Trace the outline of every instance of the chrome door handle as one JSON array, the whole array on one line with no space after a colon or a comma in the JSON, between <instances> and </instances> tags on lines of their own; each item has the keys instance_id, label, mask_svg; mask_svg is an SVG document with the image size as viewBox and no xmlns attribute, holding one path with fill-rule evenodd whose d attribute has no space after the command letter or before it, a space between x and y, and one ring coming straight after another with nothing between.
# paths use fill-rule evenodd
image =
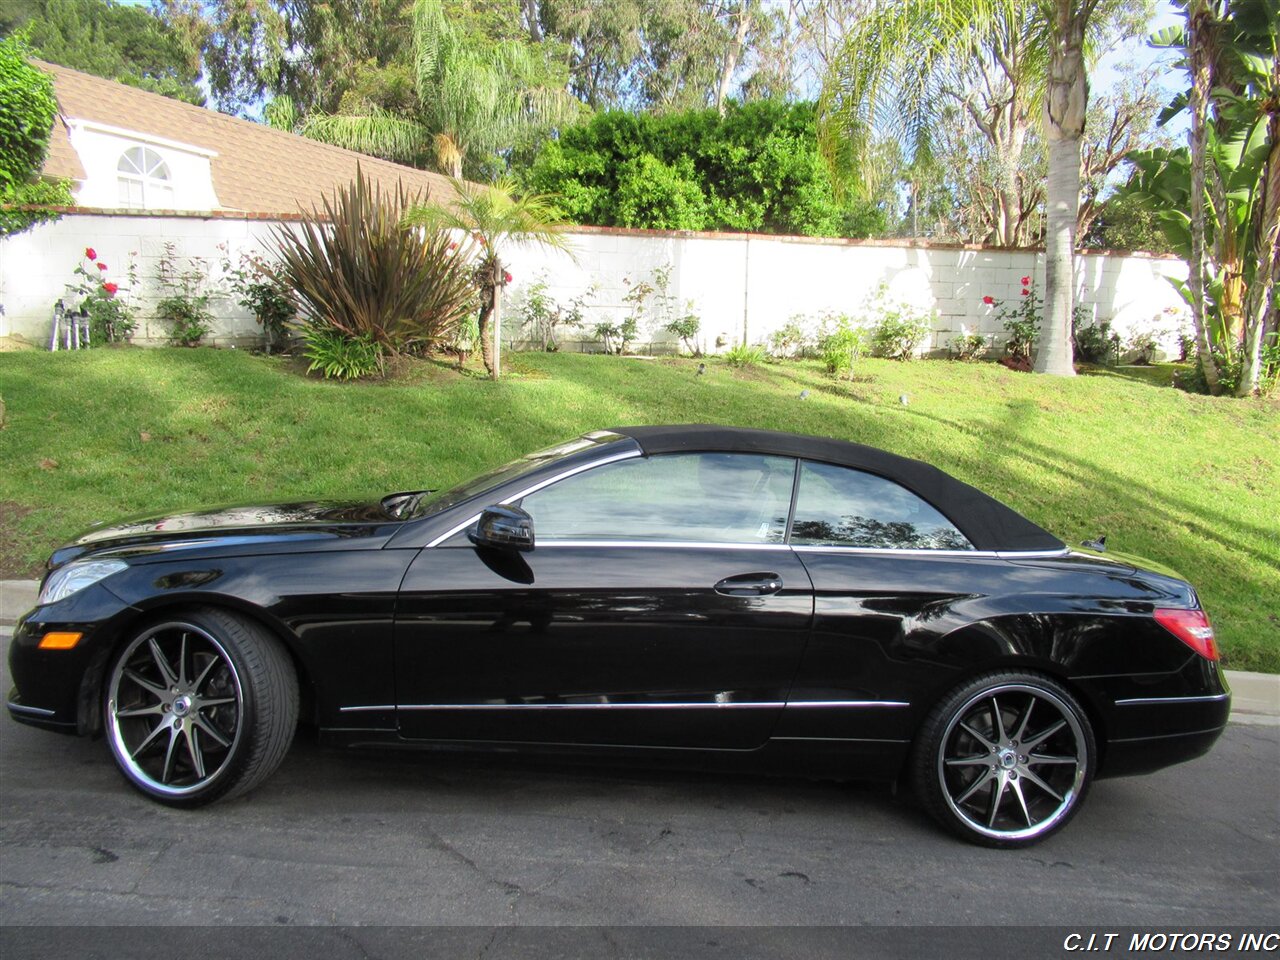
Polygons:
<instances>
[{"instance_id":1,"label":"chrome door handle","mask_svg":"<svg viewBox=\"0 0 1280 960\"><path fill-rule=\"evenodd\" d=\"M727 596L765 596L778 593L783 588L783 581L777 573L764 572L737 575L723 579L714 586L715 593Z\"/></svg>"}]
</instances>

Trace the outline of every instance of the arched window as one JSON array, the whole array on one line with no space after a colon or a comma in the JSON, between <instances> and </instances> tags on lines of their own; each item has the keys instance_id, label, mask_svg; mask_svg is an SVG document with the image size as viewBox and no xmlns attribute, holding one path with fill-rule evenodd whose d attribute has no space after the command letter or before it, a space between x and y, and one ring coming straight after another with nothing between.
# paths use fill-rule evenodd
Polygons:
<instances>
[{"instance_id":1,"label":"arched window","mask_svg":"<svg viewBox=\"0 0 1280 960\"><path fill-rule=\"evenodd\" d=\"M146 147L131 147L124 152L118 163L118 195L120 206L130 208L172 208L174 204L174 192L168 165L156 151Z\"/></svg>"}]
</instances>

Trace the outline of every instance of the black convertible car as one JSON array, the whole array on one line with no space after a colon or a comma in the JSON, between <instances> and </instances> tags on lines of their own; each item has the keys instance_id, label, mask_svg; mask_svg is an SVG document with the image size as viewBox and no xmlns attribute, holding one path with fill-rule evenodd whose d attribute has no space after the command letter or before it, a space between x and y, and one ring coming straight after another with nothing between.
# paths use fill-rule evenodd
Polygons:
<instances>
[{"instance_id":1,"label":"black convertible car","mask_svg":"<svg viewBox=\"0 0 1280 960\"><path fill-rule=\"evenodd\" d=\"M903 778L944 826L975 842L1011 847L1041 840L1070 820L1094 778L1150 771L1206 753L1223 729L1231 706L1209 622L1187 582L1119 555L1075 550L999 502L921 462L838 440L713 426L617 427L538 452L450 490L393 494L374 504L299 503L178 515L94 529L52 554L36 607L14 628L8 710L20 722L82 735L103 732L127 781L159 802L191 807L250 790L281 763L301 715L330 742L626 755L708 765L735 764L840 778Z\"/></svg>"}]
</instances>

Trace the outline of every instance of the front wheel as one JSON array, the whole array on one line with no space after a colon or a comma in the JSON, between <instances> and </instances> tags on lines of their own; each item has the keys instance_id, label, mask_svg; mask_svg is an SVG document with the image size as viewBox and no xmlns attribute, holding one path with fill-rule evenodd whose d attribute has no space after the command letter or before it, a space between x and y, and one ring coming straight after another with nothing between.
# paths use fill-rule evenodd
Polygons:
<instances>
[{"instance_id":1,"label":"front wheel","mask_svg":"<svg viewBox=\"0 0 1280 960\"><path fill-rule=\"evenodd\" d=\"M279 640L256 623L222 610L206 608L184 611L143 628L124 645L108 670L103 725L115 760L128 782L152 798L172 806L199 806L253 789L278 767L288 749L298 719L298 686L289 657Z\"/></svg>"},{"instance_id":2,"label":"front wheel","mask_svg":"<svg viewBox=\"0 0 1280 960\"><path fill-rule=\"evenodd\" d=\"M947 828L971 842L998 847L1022 847L1041 841L1064 826L1077 811L1093 778L1096 750L1089 720L1072 694L1054 680L1035 674L1007 671L977 677L953 691L940 702L924 721L914 751L912 771L918 796L926 808Z\"/></svg>"}]
</instances>

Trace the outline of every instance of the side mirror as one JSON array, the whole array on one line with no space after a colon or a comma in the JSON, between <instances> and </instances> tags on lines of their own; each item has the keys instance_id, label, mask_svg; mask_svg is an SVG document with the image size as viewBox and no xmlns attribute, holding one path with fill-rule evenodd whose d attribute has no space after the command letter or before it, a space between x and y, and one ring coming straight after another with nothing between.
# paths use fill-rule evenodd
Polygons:
<instances>
[{"instance_id":1,"label":"side mirror","mask_svg":"<svg viewBox=\"0 0 1280 960\"><path fill-rule=\"evenodd\" d=\"M476 545L504 551L530 551L534 549L535 541L532 516L519 507L494 504L483 511L475 527L468 531L468 537Z\"/></svg>"}]
</instances>

